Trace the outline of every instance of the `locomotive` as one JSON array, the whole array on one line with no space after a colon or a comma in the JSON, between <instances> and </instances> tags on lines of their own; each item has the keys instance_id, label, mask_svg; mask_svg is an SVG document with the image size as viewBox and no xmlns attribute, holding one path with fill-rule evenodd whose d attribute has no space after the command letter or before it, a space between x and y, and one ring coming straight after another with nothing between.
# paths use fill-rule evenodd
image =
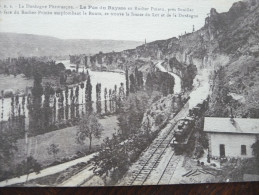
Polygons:
<instances>
[{"instance_id":1,"label":"locomotive","mask_svg":"<svg viewBox=\"0 0 259 195\"><path fill-rule=\"evenodd\" d=\"M208 103L208 99L204 100L204 101L193 108L189 110L189 112L188 116L182 119L178 120L178 121L175 127L174 134L174 138L171 142L170 144L174 149L176 155L180 155L187 151L192 147L190 141L192 139L190 139L195 129L195 121L203 115L205 110L207 109Z\"/></svg>"}]
</instances>

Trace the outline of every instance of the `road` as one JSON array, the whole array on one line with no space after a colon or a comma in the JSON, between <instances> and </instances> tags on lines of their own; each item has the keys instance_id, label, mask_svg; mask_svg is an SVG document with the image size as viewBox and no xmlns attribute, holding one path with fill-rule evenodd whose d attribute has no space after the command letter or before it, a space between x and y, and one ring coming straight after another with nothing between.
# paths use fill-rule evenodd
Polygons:
<instances>
[{"instance_id":1,"label":"road","mask_svg":"<svg viewBox=\"0 0 259 195\"><path fill-rule=\"evenodd\" d=\"M181 93L181 78L179 76L172 72L167 71L162 65L163 61L161 61L157 63L156 66L161 72L166 72L170 74L170 75L174 77L175 81L174 90L174 94L178 94Z\"/></svg>"},{"instance_id":2,"label":"road","mask_svg":"<svg viewBox=\"0 0 259 195\"><path fill-rule=\"evenodd\" d=\"M85 163L91 160L97 153L94 153L87 156L74 160L64 163L57 165L41 170L39 174L38 174L34 172L29 174L28 181L39 178L58 173L63 171L70 167L82 162L86 162ZM0 187L13 185L26 182L27 175L24 175L22 176L10 179L3 181L0 182Z\"/></svg>"}]
</instances>

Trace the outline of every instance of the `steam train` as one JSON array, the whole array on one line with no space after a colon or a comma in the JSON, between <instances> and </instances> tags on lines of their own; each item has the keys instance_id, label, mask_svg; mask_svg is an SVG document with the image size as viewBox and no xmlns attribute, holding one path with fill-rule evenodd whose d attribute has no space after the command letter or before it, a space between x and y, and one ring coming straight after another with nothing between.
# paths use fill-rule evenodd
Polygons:
<instances>
[{"instance_id":1,"label":"steam train","mask_svg":"<svg viewBox=\"0 0 259 195\"><path fill-rule=\"evenodd\" d=\"M192 146L190 140L191 142L192 133L193 135L195 129L195 125L196 119L201 118L207 108L208 104L208 99L204 100L204 101L193 108L189 110L189 113L187 117L179 120L178 121L175 127L174 134L174 139L173 139L170 144L172 148L173 146L176 155L180 155L188 151L188 149L190 150Z\"/></svg>"}]
</instances>

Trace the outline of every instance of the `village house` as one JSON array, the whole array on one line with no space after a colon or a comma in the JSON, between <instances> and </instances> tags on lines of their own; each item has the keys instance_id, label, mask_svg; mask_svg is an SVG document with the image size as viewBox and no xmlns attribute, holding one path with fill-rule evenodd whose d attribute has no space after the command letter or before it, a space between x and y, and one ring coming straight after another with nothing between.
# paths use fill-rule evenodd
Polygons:
<instances>
[{"instance_id":1,"label":"village house","mask_svg":"<svg viewBox=\"0 0 259 195\"><path fill-rule=\"evenodd\" d=\"M208 136L209 142L209 155L212 157L225 157L244 158L248 158L253 157L253 151L251 147L259 138L259 119L241 118L223 118L209 117L205 117L204 124L204 132L206 132Z\"/></svg>"}]
</instances>

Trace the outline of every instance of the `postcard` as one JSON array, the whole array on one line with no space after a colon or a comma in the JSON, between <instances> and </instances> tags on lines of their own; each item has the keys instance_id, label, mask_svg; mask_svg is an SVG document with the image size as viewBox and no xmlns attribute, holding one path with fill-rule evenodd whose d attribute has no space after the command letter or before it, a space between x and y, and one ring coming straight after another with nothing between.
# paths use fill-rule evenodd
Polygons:
<instances>
[{"instance_id":1,"label":"postcard","mask_svg":"<svg viewBox=\"0 0 259 195\"><path fill-rule=\"evenodd\" d=\"M253 0L95 0L0 0L0 186L17 186L21 187L34 186L120 186L178 184L259 181L259 13L259 0Z\"/></svg>"}]
</instances>

